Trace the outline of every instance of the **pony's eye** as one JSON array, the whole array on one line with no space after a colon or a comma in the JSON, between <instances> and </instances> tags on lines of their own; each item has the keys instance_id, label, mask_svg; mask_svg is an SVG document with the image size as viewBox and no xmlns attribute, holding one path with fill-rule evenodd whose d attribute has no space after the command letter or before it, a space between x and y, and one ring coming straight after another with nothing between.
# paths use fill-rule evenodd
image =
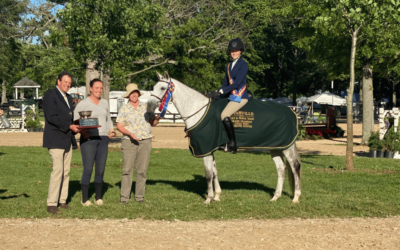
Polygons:
<instances>
[{"instance_id":1,"label":"pony's eye","mask_svg":"<svg viewBox=\"0 0 400 250\"><path fill-rule=\"evenodd\" d=\"M166 87L161 87L161 90L166 90Z\"/></svg>"}]
</instances>

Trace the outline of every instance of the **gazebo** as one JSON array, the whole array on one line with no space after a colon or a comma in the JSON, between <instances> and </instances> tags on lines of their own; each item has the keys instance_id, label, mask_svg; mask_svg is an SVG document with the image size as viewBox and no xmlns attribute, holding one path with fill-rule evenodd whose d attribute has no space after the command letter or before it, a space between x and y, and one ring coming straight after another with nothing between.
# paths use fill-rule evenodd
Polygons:
<instances>
[{"instance_id":1,"label":"gazebo","mask_svg":"<svg viewBox=\"0 0 400 250\"><path fill-rule=\"evenodd\" d=\"M18 89L33 88L37 89L36 90L36 99L38 99L38 88L42 87L36 83L28 78L27 77L23 77L22 79L13 85L13 86L15 89L15 99L18 99Z\"/></svg>"}]
</instances>

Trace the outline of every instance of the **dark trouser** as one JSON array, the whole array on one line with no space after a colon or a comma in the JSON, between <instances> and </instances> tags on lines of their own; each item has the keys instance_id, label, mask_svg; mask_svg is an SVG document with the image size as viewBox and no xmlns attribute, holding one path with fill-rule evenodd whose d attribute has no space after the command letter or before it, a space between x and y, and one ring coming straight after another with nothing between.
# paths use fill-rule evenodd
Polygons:
<instances>
[{"instance_id":1,"label":"dark trouser","mask_svg":"<svg viewBox=\"0 0 400 250\"><path fill-rule=\"evenodd\" d=\"M95 163L95 174L94 183L102 183L108 154L108 146L109 140L108 136L97 136L95 137L91 137L87 139L81 137L80 142L83 166L83 171L81 179L81 185L89 185L91 177L93 170L93 166Z\"/></svg>"},{"instance_id":2,"label":"dark trouser","mask_svg":"<svg viewBox=\"0 0 400 250\"><path fill-rule=\"evenodd\" d=\"M140 201L144 200L146 181L146 177L152 145L152 138L139 141L123 139L121 145L123 157L123 171L121 181L121 202L125 201L129 201L131 192L132 183L132 179L133 169L136 168L136 175L135 198L136 201Z\"/></svg>"}]
</instances>

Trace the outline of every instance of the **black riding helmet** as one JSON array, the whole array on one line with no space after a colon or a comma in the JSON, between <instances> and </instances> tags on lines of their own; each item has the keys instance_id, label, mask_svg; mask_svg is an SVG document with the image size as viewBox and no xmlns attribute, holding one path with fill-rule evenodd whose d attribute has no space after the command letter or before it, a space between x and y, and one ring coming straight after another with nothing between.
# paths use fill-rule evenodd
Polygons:
<instances>
[{"instance_id":1,"label":"black riding helmet","mask_svg":"<svg viewBox=\"0 0 400 250\"><path fill-rule=\"evenodd\" d=\"M228 48L230 50L241 50L243 53L244 49L244 45L242 41L238 38L234 38L236 39L232 39L229 43Z\"/></svg>"}]
</instances>

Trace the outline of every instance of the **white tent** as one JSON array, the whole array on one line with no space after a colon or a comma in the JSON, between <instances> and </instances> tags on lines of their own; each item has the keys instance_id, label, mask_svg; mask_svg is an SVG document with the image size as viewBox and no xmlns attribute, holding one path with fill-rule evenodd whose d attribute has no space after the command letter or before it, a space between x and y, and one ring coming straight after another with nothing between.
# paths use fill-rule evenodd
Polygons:
<instances>
[{"instance_id":1,"label":"white tent","mask_svg":"<svg viewBox=\"0 0 400 250\"><path fill-rule=\"evenodd\" d=\"M321 104L336 106L346 106L346 101L345 99L326 91L326 92L312 96L301 102L304 103L312 103L311 108L312 106L311 114L315 113L314 112L314 103Z\"/></svg>"},{"instance_id":2,"label":"white tent","mask_svg":"<svg viewBox=\"0 0 400 250\"><path fill-rule=\"evenodd\" d=\"M86 96L86 87L84 86L80 86L82 87L71 87L68 91L67 93L69 94L73 93L77 93L84 96L85 98Z\"/></svg>"},{"instance_id":3,"label":"white tent","mask_svg":"<svg viewBox=\"0 0 400 250\"><path fill-rule=\"evenodd\" d=\"M343 97L342 99L341 97L328 92L326 92L324 93L315 95L310 97L303 101L301 102L306 103L315 103L328 105L337 106L344 106L346 105L346 101Z\"/></svg>"}]
</instances>

